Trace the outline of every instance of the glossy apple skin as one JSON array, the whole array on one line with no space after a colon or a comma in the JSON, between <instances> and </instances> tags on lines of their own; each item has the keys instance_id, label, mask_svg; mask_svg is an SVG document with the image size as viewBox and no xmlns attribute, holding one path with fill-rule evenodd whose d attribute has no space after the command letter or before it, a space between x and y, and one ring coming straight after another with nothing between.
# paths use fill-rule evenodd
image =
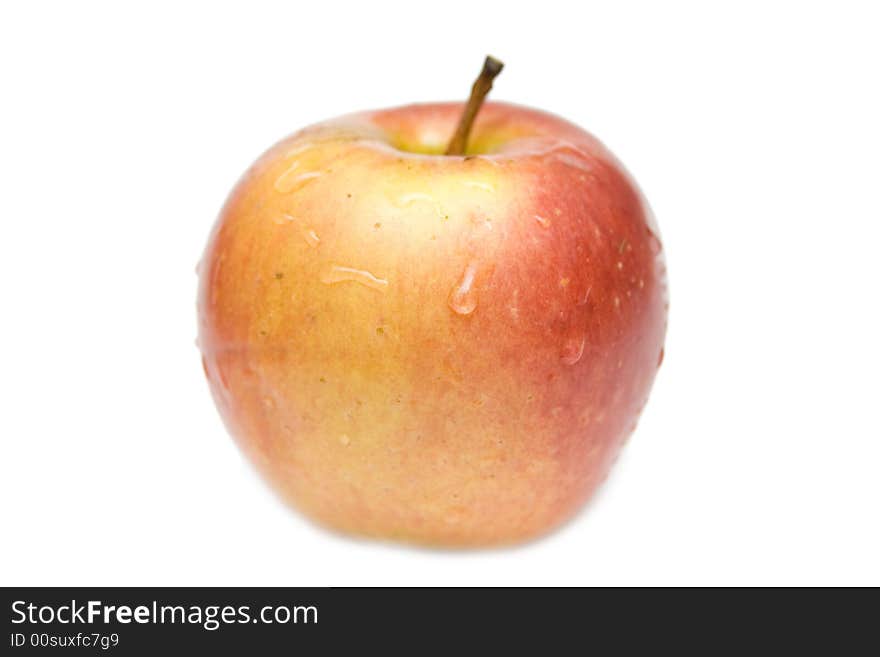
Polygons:
<instances>
[{"instance_id":1,"label":"glossy apple skin","mask_svg":"<svg viewBox=\"0 0 880 657\"><path fill-rule=\"evenodd\" d=\"M246 454L285 500L325 526L363 536L445 546L493 545L522 541L547 531L571 516L602 482L644 405L662 357L667 313L665 270L657 228L635 182L597 139L555 115L501 103L488 103L479 114L466 156L439 156L463 108L460 104L418 105L345 117L300 131L269 150L245 173L223 208L201 260L198 302L199 338L205 372L222 417Z\"/></svg>"}]
</instances>

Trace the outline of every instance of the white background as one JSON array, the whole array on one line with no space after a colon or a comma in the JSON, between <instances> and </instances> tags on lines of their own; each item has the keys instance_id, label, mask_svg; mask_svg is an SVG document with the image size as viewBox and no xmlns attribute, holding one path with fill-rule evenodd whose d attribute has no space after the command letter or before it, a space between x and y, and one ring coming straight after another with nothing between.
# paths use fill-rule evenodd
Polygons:
<instances>
[{"instance_id":1,"label":"white background","mask_svg":"<svg viewBox=\"0 0 880 657\"><path fill-rule=\"evenodd\" d=\"M878 17L867 3L722 3L406 2L151 3L4 3L0 15L0 282L0 522L0 583L5 585L720 584L880 584L880 431L877 418L880 321L877 252L880 235L880 121ZM228 438L210 399L195 346L195 266L219 207L239 175L265 147L304 125L350 111L432 100L463 99L488 51L507 62L492 97L536 106L566 117L598 135L631 169L656 211L667 249L672 303L666 358L642 421L607 485L587 510L557 533L517 549L455 553L358 542L326 533L284 508L263 485Z\"/></svg>"}]
</instances>

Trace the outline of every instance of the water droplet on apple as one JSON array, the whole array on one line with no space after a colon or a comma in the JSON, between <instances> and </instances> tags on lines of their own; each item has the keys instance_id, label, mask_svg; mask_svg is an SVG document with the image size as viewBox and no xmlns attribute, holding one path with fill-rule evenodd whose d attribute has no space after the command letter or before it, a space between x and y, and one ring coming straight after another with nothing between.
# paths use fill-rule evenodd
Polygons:
<instances>
[{"instance_id":1,"label":"water droplet on apple","mask_svg":"<svg viewBox=\"0 0 880 657\"><path fill-rule=\"evenodd\" d=\"M282 214L273 218L274 223L278 225L285 225L291 223L293 223L297 220L291 215L286 213L282 213Z\"/></svg>"},{"instance_id":2,"label":"water droplet on apple","mask_svg":"<svg viewBox=\"0 0 880 657\"><path fill-rule=\"evenodd\" d=\"M579 361L582 357L585 345L585 336L579 336L581 337L568 339L562 348L561 357L562 362L568 365L573 365Z\"/></svg>"},{"instance_id":3,"label":"water droplet on apple","mask_svg":"<svg viewBox=\"0 0 880 657\"><path fill-rule=\"evenodd\" d=\"M311 143L305 142L307 143L300 143L289 149L284 155L285 158L291 158L301 154L312 149L315 146Z\"/></svg>"},{"instance_id":4,"label":"water droplet on apple","mask_svg":"<svg viewBox=\"0 0 880 657\"><path fill-rule=\"evenodd\" d=\"M396 200L396 204L401 207L407 207L418 202L433 202L436 200L431 195L420 192L411 192L400 195Z\"/></svg>"},{"instance_id":5,"label":"water droplet on apple","mask_svg":"<svg viewBox=\"0 0 880 657\"><path fill-rule=\"evenodd\" d=\"M297 172L297 164L294 164L277 179L274 184L275 189L280 193L290 193L303 187L323 174L317 171Z\"/></svg>"},{"instance_id":6,"label":"water droplet on apple","mask_svg":"<svg viewBox=\"0 0 880 657\"><path fill-rule=\"evenodd\" d=\"M348 435L342 434L339 439L340 443L344 446L348 446L350 444L351 440Z\"/></svg>"},{"instance_id":7,"label":"water droplet on apple","mask_svg":"<svg viewBox=\"0 0 880 657\"><path fill-rule=\"evenodd\" d=\"M320 242L320 238L314 230L307 227L302 227L301 230L303 237L309 246L316 248ZM274 222L279 225L293 224L298 223L297 219L293 216L283 212L281 215L274 218Z\"/></svg>"},{"instance_id":8,"label":"water droplet on apple","mask_svg":"<svg viewBox=\"0 0 880 657\"><path fill-rule=\"evenodd\" d=\"M582 306L586 304L588 300L593 286L589 286L586 290L582 296L579 299L577 303L578 306Z\"/></svg>"},{"instance_id":9,"label":"water droplet on apple","mask_svg":"<svg viewBox=\"0 0 880 657\"><path fill-rule=\"evenodd\" d=\"M320 238L314 230L310 229L303 229L303 236L305 240L310 247L314 248L318 247L320 242Z\"/></svg>"},{"instance_id":10,"label":"water droplet on apple","mask_svg":"<svg viewBox=\"0 0 880 657\"><path fill-rule=\"evenodd\" d=\"M465 185L469 187L477 189L491 193L494 193L495 189L491 184L485 182L477 181L465 181Z\"/></svg>"},{"instance_id":11,"label":"water droplet on apple","mask_svg":"<svg viewBox=\"0 0 880 657\"><path fill-rule=\"evenodd\" d=\"M592 168L584 155L577 150L572 148L556 153L555 157L559 162L576 169L586 172L592 172Z\"/></svg>"},{"instance_id":12,"label":"water droplet on apple","mask_svg":"<svg viewBox=\"0 0 880 657\"><path fill-rule=\"evenodd\" d=\"M441 205L434 196L423 192L409 192L393 198L393 202L397 207L406 208L419 203L426 204L433 207L434 211L441 220L446 216Z\"/></svg>"},{"instance_id":13,"label":"water droplet on apple","mask_svg":"<svg viewBox=\"0 0 880 657\"><path fill-rule=\"evenodd\" d=\"M475 263L469 263L458 282L452 290L449 297L448 303L451 309L458 314L463 315L469 315L477 308L477 300L475 291L473 285L476 274L477 268Z\"/></svg>"},{"instance_id":14,"label":"water droplet on apple","mask_svg":"<svg viewBox=\"0 0 880 657\"><path fill-rule=\"evenodd\" d=\"M534 215L534 219L544 228L550 228L551 224L550 220L543 217L539 215Z\"/></svg>"},{"instance_id":15,"label":"water droplet on apple","mask_svg":"<svg viewBox=\"0 0 880 657\"><path fill-rule=\"evenodd\" d=\"M333 264L322 276L321 281L326 284L333 284L345 282L355 282L375 290L384 291L388 285L388 281L377 277L368 271Z\"/></svg>"}]
</instances>

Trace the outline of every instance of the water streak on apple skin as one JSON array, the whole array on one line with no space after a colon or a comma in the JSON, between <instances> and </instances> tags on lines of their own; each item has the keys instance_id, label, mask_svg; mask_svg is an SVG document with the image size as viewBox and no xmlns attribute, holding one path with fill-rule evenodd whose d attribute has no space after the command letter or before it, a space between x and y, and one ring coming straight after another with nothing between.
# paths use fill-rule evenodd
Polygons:
<instances>
[{"instance_id":1,"label":"water streak on apple skin","mask_svg":"<svg viewBox=\"0 0 880 657\"><path fill-rule=\"evenodd\" d=\"M435 197L429 194L422 192L410 192L401 195L394 199L394 204L401 208L406 208L418 203L425 203L432 206L438 217L445 218L445 214L441 205Z\"/></svg>"},{"instance_id":2,"label":"water streak on apple skin","mask_svg":"<svg viewBox=\"0 0 880 657\"><path fill-rule=\"evenodd\" d=\"M298 143L294 146L285 152L284 157L286 159L298 156L314 148L314 144L307 142L305 143Z\"/></svg>"},{"instance_id":3,"label":"water streak on apple skin","mask_svg":"<svg viewBox=\"0 0 880 657\"><path fill-rule=\"evenodd\" d=\"M551 225L551 221L541 216L536 214L533 218L544 228L549 228Z\"/></svg>"},{"instance_id":4,"label":"water streak on apple skin","mask_svg":"<svg viewBox=\"0 0 880 657\"><path fill-rule=\"evenodd\" d=\"M495 189L491 184L483 182L477 181L465 181L465 185L485 192L494 193Z\"/></svg>"},{"instance_id":5,"label":"water streak on apple skin","mask_svg":"<svg viewBox=\"0 0 880 657\"><path fill-rule=\"evenodd\" d=\"M592 285L586 289L586 290L577 303L578 306L582 306L586 304L589 298L590 294L592 290Z\"/></svg>"},{"instance_id":6,"label":"water streak on apple skin","mask_svg":"<svg viewBox=\"0 0 880 657\"><path fill-rule=\"evenodd\" d=\"M297 172L298 164L296 163L286 170L274 183L274 188L280 193L286 194L298 190L322 175L322 173L317 171Z\"/></svg>"},{"instance_id":7,"label":"water streak on apple skin","mask_svg":"<svg viewBox=\"0 0 880 657\"><path fill-rule=\"evenodd\" d=\"M313 248L316 248L320 242L320 238L313 229L306 227L301 227L301 234L308 245ZM292 224L297 224L299 223L296 218L286 213L284 213L274 219L275 223L279 225Z\"/></svg>"},{"instance_id":8,"label":"water streak on apple skin","mask_svg":"<svg viewBox=\"0 0 880 657\"><path fill-rule=\"evenodd\" d=\"M428 194L420 192L413 192L409 193L403 194L397 198L397 204L401 207L407 207L419 201L431 202L435 202L435 198Z\"/></svg>"},{"instance_id":9,"label":"water streak on apple skin","mask_svg":"<svg viewBox=\"0 0 880 657\"><path fill-rule=\"evenodd\" d=\"M562 352L560 357L563 363L569 365L573 365L579 361L582 357L585 345L585 336L581 336L578 338L572 338L567 341L563 347Z\"/></svg>"},{"instance_id":10,"label":"water streak on apple skin","mask_svg":"<svg viewBox=\"0 0 880 657\"><path fill-rule=\"evenodd\" d=\"M302 233L305 240L309 246L313 248L317 248L320 242L320 238L314 230L310 229L303 229Z\"/></svg>"},{"instance_id":11,"label":"water streak on apple skin","mask_svg":"<svg viewBox=\"0 0 880 657\"><path fill-rule=\"evenodd\" d=\"M578 154L576 155L569 152L563 151L555 154L555 159L560 162L566 165L579 170L590 173L593 172L593 169L586 160L584 156L578 151L573 151Z\"/></svg>"},{"instance_id":12,"label":"water streak on apple skin","mask_svg":"<svg viewBox=\"0 0 880 657\"><path fill-rule=\"evenodd\" d=\"M458 314L463 315L469 315L476 309L477 305L476 291L472 288L477 271L477 267L475 263L469 263L458 282L451 292L449 298L448 303L451 309Z\"/></svg>"},{"instance_id":13,"label":"water streak on apple skin","mask_svg":"<svg viewBox=\"0 0 880 657\"><path fill-rule=\"evenodd\" d=\"M321 281L326 284L333 284L345 282L355 282L370 288L384 292L388 286L388 281L377 277L368 271L334 264L321 276Z\"/></svg>"}]
</instances>

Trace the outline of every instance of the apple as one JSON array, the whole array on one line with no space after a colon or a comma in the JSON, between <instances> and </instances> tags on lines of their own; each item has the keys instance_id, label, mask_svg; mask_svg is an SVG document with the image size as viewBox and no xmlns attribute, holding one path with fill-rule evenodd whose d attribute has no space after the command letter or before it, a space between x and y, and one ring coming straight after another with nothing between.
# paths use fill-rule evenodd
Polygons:
<instances>
[{"instance_id":1,"label":"apple","mask_svg":"<svg viewBox=\"0 0 880 657\"><path fill-rule=\"evenodd\" d=\"M221 415L243 451L284 499L326 527L362 536L440 546L481 546L517 542L545 533L573 515L603 481L644 406L662 357L667 313L665 270L657 226L633 179L598 140L572 123L541 111L499 102L480 104L497 71L487 64L468 103L422 104L346 116L301 130L268 150L244 175L224 205L201 260L198 302L199 341L204 369Z\"/></svg>"}]
</instances>

